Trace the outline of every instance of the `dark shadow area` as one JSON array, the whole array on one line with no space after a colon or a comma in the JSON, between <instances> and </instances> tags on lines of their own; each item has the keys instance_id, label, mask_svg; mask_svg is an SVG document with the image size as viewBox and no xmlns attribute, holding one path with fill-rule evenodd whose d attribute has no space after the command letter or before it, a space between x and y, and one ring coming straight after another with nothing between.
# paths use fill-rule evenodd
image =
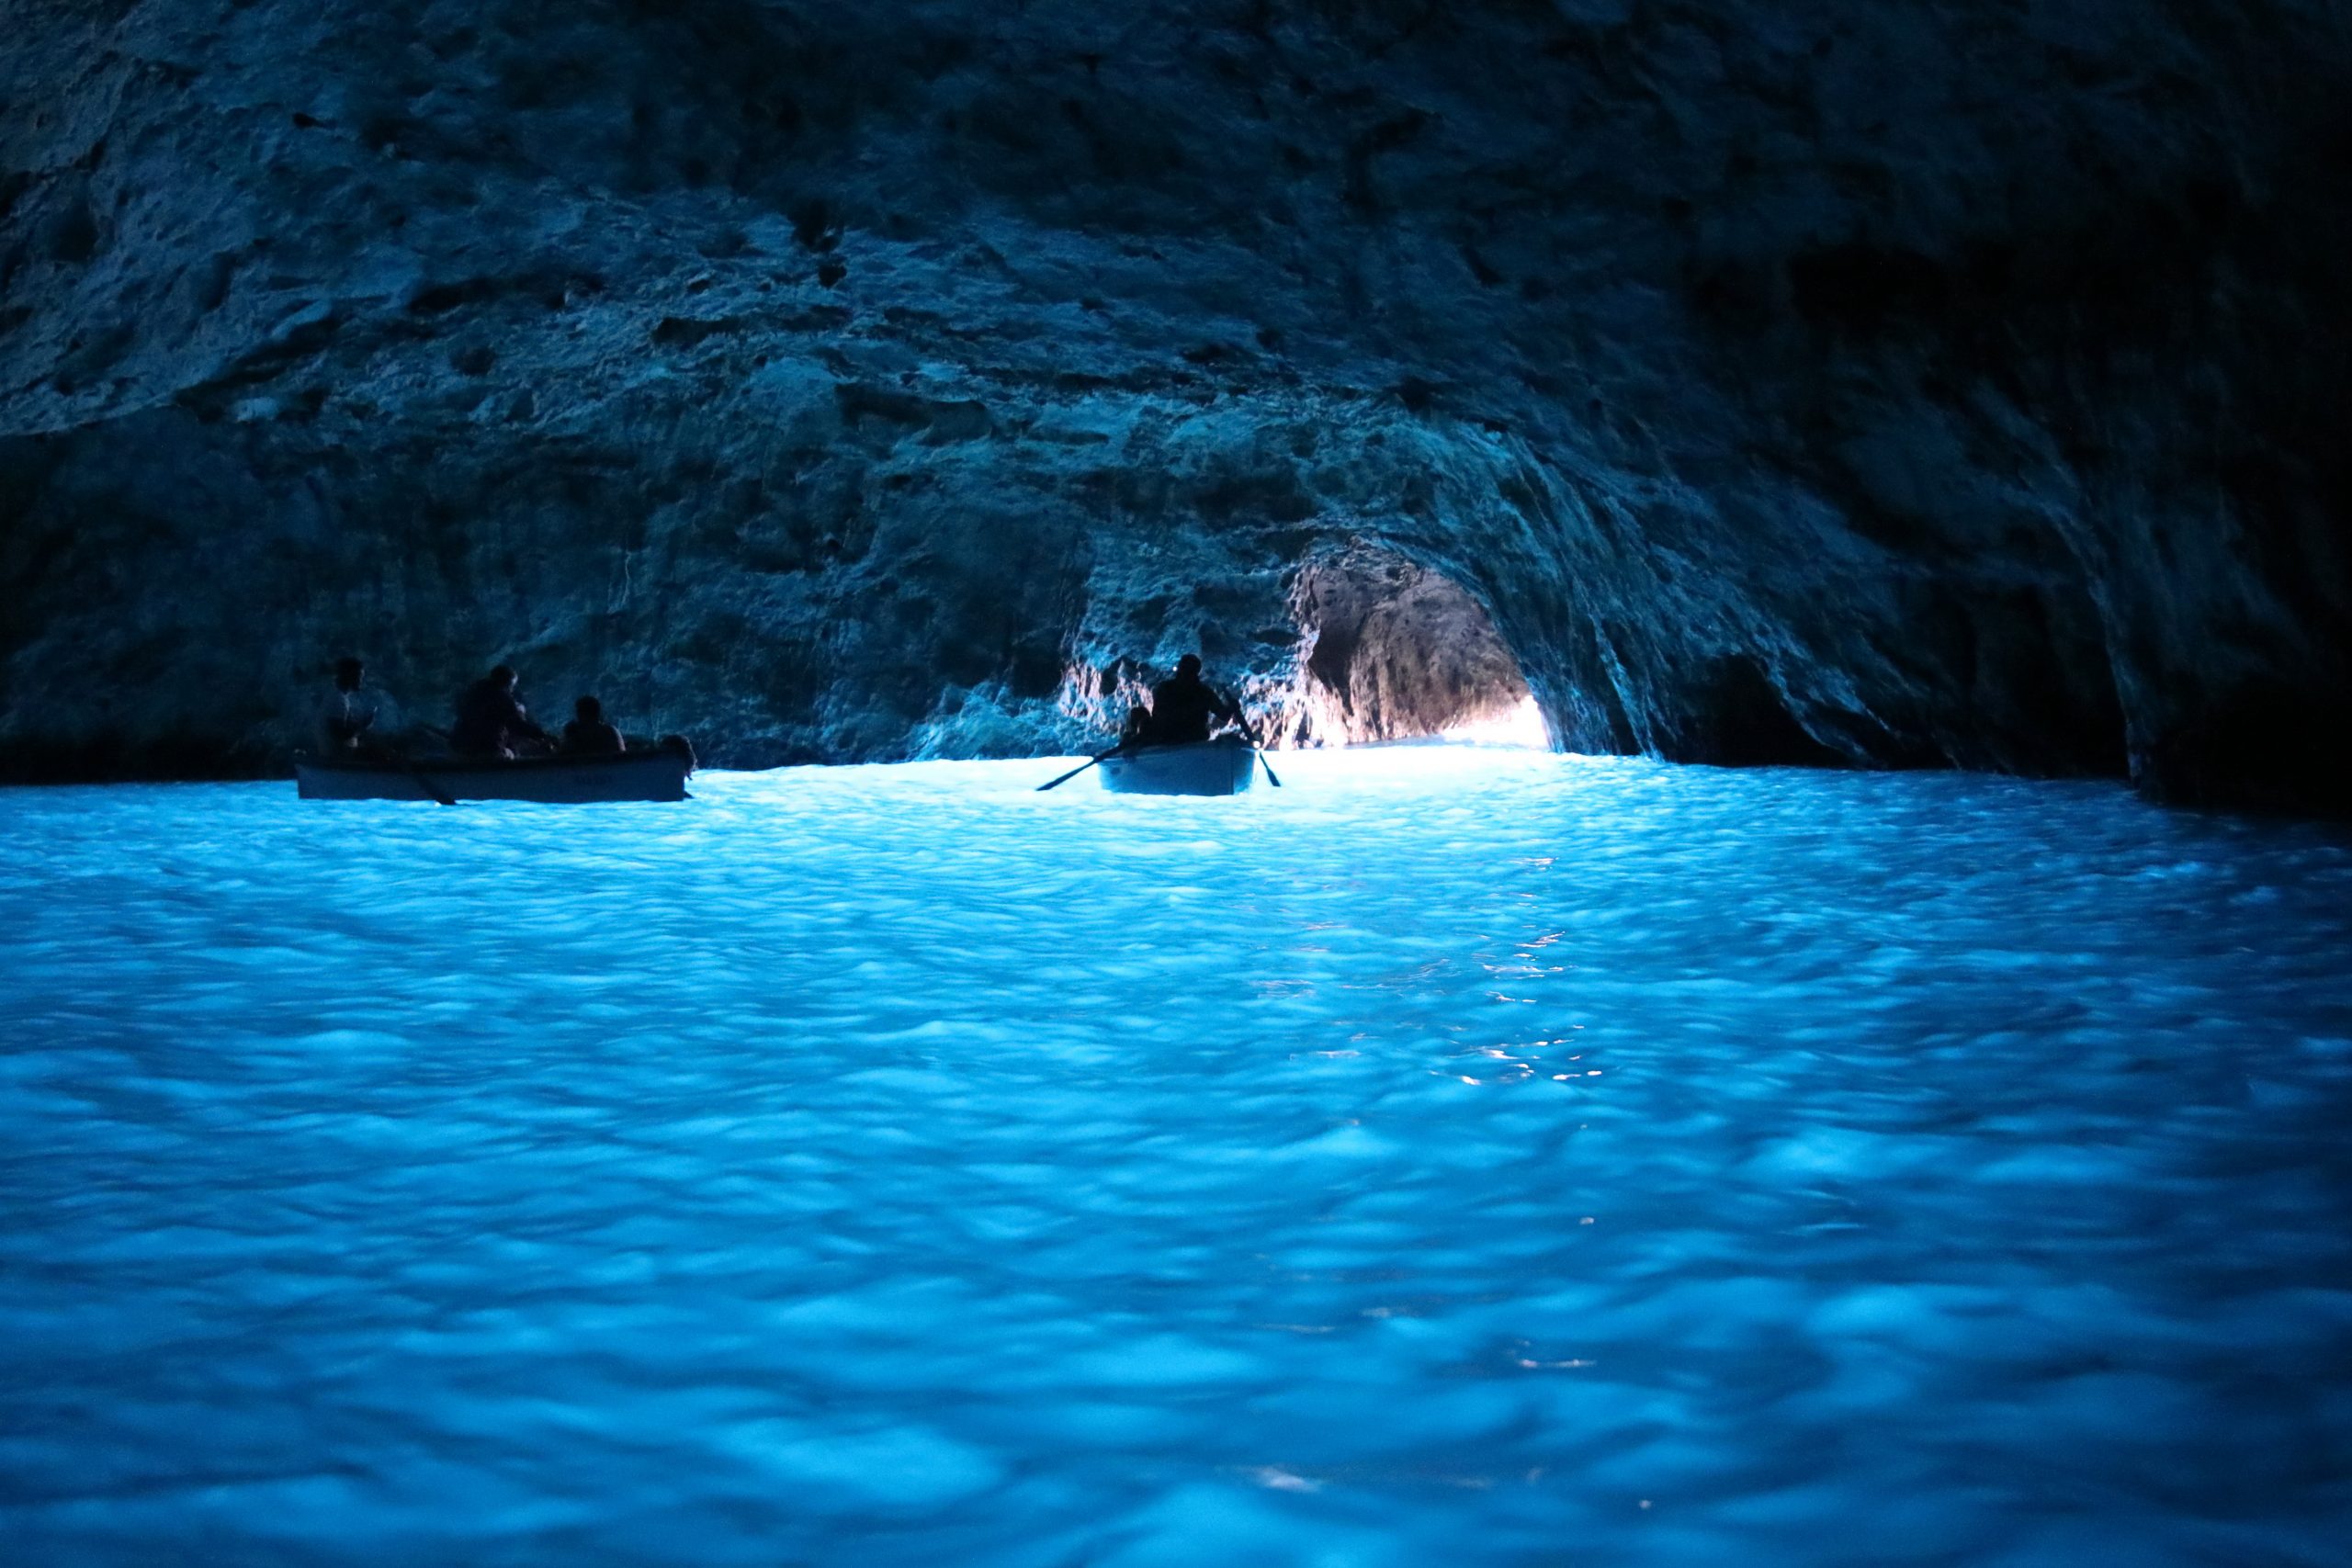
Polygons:
<instances>
[{"instance_id":1,"label":"dark shadow area","mask_svg":"<svg viewBox=\"0 0 2352 1568\"><path fill-rule=\"evenodd\" d=\"M224 745L217 737L196 733L165 734L148 740L110 733L74 740L16 742L0 748L0 784L61 784L128 782L218 782L288 777L291 770L282 757L257 746Z\"/></svg>"},{"instance_id":2,"label":"dark shadow area","mask_svg":"<svg viewBox=\"0 0 2352 1568\"><path fill-rule=\"evenodd\" d=\"M2166 799L2188 805L2301 814L2317 813L2352 819L2352 693L2318 694L2277 681L2259 679L2243 682L2225 696L2180 723L2135 759L2135 781L2155 786Z\"/></svg>"},{"instance_id":3,"label":"dark shadow area","mask_svg":"<svg viewBox=\"0 0 2352 1568\"><path fill-rule=\"evenodd\" d=\"M1807 733L1758 660L1747 655L1732 655L1714 660L1703 675L1692 697L1690 718L1672 756L1676 761L1727 766L1792 765L1831 767L1848 766L1849 760Z\"/></svg>"}]
</instances>

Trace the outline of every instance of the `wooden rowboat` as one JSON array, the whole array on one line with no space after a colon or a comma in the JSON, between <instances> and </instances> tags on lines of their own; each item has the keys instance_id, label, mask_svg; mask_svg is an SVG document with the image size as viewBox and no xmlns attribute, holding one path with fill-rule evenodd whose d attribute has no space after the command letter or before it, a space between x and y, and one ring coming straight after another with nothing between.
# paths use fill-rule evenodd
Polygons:
<instances>
[{"instance_id":1,"label":"wooden rowboat","mask_svg":"<svg viewBox=\"0 0 2352 1568\"><path fill-rule=\"evenodd\" d=\"M1102 759L1098 768L1105 790L1114 793L1164 795L1231 795L1250 788L1258 759L1253 749L1234 739L1197 744L1145 748Z\"/></svg>"},{"instance_id":2,"label":"wooden rowboat","mask_svg":"<svg viewBox=\"0 0 2352 1568\"><path fill-rule=\"evenodd\" d=\"M684 784L694 768L689 752L666 747L612 755L527 758L510 761L465 758L421 758L410 763L301 759L296 763L299 798L334 800L503 800L559 804L636 801L675 801L688 798Z\"/></svg>"}]
</instances>

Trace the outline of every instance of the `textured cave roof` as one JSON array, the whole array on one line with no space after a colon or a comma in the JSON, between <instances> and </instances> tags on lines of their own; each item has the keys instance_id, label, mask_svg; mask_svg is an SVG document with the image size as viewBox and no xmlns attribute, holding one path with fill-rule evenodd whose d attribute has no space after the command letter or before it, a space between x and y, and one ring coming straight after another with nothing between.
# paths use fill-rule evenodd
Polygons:
<instances>
[{"instance_id":1,"label":"textured cave roof","mask_svg":"<svg viewBox=\"0 0 2352 1568\"><path fill-rule=\"evenodd\" d=\"M1491 614L1566 745L1683 757L2121 773L2185 801L2340 807L2348 696L2347 357L2346 36L2335 6L2279 3L1338 5L353 4L158 0L137 6L28 5L0 76L0 751L16 772L266 767L284 753L302 684L347 646L416 694L510 655L554 689L605 688L644 727L691 728L731 761L1036 751L1075 745L1101 671L1198 646L1272 701L1297 673L1291 589L1311 553L1352 540L1393 550L1459 582Z\"/></svg>"}]
</instances>

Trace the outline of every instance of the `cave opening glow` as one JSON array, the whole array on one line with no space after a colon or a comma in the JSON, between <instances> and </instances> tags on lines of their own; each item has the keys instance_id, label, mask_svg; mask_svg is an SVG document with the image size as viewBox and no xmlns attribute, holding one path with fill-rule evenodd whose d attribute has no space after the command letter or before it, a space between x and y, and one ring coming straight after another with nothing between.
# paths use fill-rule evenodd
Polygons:
<instances>
[{"instance_id":1,"label":"cave opening glow","mask_svg":"<svg viewBox=\"0 0 2352 1568\"><path fill-rule=\"evenodd\" d=\"M1295 682L1280 705L1282 731L1290 744L1336 746L1440 739L1478 744L1545 748L1551 739L1541 711L1513 654L1482 604L1453 578L1396 552L1358 543L1311 557L1297 572L1291 603L1302 634Z\"/></svg>"}]
</instances>

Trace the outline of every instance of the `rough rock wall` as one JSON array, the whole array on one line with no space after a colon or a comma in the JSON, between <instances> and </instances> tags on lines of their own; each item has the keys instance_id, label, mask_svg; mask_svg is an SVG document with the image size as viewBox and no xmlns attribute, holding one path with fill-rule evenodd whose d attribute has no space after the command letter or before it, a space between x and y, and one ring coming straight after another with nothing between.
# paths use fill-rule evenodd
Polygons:
<instances>
[{"instance_id":1,"label":"rough rock wall","mask_svg":"<svg viewBox=\"0 0 2352 1568\"><path fill-rule=\"evenodd\" d=\"M0 754L12 773L268 766L332 656L361 649L384 683L429 706L493 658L520 664L543 705L593 686L631 727L689 729L726 762L1065 749L1120 659L1164 661L1187 645L1270 691L1295 674L1299 563L1346 536L1393 549L1459 582L1488 608L1566 745L1715 761L1827 760L2134 774L2169 798L2344 807L2352 694L2352 333L2347 21L2332 0L1786 0L1049 1L503 0L384 6L339 0L0 0Z\"/></svg>"}]
</instances>

